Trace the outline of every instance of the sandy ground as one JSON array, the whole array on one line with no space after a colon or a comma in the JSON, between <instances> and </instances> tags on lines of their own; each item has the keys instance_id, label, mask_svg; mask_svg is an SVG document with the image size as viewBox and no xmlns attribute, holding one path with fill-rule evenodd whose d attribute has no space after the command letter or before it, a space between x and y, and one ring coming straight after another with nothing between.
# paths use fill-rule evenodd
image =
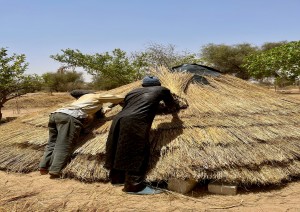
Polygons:
<instances>
[{"instance_id":1,"label":"sandy ground","mask_svg":"<svg viewBox=\"0 0 300 212\"><path fill-rule=\"evenodd\" d=\"M50 179L48 175L41 176L37 171L29 174L20 174L0 172L0 186L1 190L0 197L0 211L213 211L217 210L230 211L300 211L300 182L293 182L281 187L275 187L253 188L247 191L243 188L239 188L239 194L234 196L225 196L209 194L204 186L196 189L192 192L185 196L180 194L172 193L165 193L154 195L128 195L121 191L122 187L115 187L109 184L99 183L88 184L73 180L67 179Z\"/></svg>"},{"instance_id":2,"label":"sandy ground","mask_svg":"<svg viewBox=\"0 0 300 212\"><path fill-rule=\"evenodd\" d=\"M17 117L30 113L39 111L49 107L58 105L58 104L70 101L75 100L75 99L65 92L63 93L51 93L53 94L40 92L41 93L30 93L20 97L7 101L1 111L4 119L8 117Z\"/></svg>"},{"instance_id":3,"label":"sandy ground","mask_svg":"<svg viewBox=\"0 0 300 212\"><path fill-rule=\"evenodd\" d=\"M4 109L2 110L3 118L10 117L17 117L30 113L39 111L44 109L46 108L24 108L20 109Z\"/></svg>"}]
</instances>

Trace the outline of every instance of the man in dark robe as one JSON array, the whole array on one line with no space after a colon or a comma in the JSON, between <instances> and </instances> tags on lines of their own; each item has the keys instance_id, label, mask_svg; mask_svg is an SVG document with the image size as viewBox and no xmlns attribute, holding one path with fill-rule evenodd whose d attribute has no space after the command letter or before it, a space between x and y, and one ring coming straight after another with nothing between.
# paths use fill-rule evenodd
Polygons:
<instances>
[{"instance_id":1,"label":"man in dark robe","mask_svg":"<svg viewBox=\"0 0 300 212\"><path fill-rule=\"evenodd\" d=\"M148 165L150 149L149 138L149 134L153 120L158 109L160 101L163 101L168 108L175 108L175 102L169 89L162 87L158 78L148 76L143 79L142 88L138 88L133 90L127 94L124 100L124 105L122 111L115 116L112 123L106 145L106 158L105 167L110 170L109 178L112 184L121 184L125 183L123 190L128 193L139 194L150 194L159 193L159 190L154 189L145 185L144 181Z\"/></svg>"}]
</instances>

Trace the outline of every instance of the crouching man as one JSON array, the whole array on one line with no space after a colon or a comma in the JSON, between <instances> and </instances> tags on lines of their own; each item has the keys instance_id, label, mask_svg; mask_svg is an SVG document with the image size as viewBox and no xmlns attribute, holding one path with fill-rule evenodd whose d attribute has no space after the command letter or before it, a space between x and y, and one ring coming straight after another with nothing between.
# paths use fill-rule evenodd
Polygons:
<instances>
[{"instance_id":1,"label":"crouching man","mask_svg":"<svg viewBox=\"0 0 300 212\"><path fill-rule=\"evenodd\" d=\"M89 122L93 120L93 116L103 107L103 103L109 103L118 104L124 101L124 97L116 95L107 95L92 93L88 93L81 96L75 101L69 105L63 108L61 108L51 113L50 116L48 125L49 131L49 137L48 142L45 148L44 154L39 165L39 169L41 174L50 174L50 178L60 178L62 170L68 162L71 156L74 147L85 124L89 124ZM105 108L103 111L110 110Z\"/></svg>"}]
</instances>

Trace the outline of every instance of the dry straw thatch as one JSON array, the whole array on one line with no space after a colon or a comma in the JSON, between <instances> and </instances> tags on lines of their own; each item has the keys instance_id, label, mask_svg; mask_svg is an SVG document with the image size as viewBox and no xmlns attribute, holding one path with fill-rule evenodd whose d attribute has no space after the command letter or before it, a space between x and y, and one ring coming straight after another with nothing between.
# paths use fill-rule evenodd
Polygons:
<instances>
[{"instance_id":1,"label":"dry straw thatch","mask_svg":"<svg viewBox=\"0 0 300 212\"><path fill-rule=\"evenodd\" d=\"M208 83L202 84L191 81L192 74L186 73L169 73L162 68L161 72L156 74L160 77L163 86L170 88L175 93L188 101L189 107L179 112L178 117L171 115L157 115L152 125L151 138L151 166L148 176L148 180L166 180L172 177L184 179L191 178L198 180L208 179L245 184L268 184L279 183L292 177L300 175L300 101L272 92L229 75L211 76L204 77ZM50 108L44 111L20 118L12 122L0 126L0 168L17 172L28 172L36 170L47 140L47 130L48 114L56 108ZM107 171L103 167L105 155L105 144L112 119L115 114L120 111L121 107L117 106L95 125L93 132L87 135L83 135L75 150L73 159L64 170L65 176L91 182L96 181L107 181ZM125 94L132 89L140 86L140 81L108 91L109 93L120 94Z\"/></svg>"}]
</instances>

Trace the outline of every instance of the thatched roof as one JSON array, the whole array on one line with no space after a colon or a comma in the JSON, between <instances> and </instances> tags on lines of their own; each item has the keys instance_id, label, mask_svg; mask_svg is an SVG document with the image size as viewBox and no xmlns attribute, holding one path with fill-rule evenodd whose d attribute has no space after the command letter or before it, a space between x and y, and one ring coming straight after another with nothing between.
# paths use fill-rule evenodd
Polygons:
<instances>
[{"instance_id":1,"label":"thatched roof","mask_svg":"<svg viewBox=\"0 0 300 212\"><path fill-rule=\"evenodd\" d=\"M208 84L191 83L191 74L173 73L162 72L159 76L164 86L168 87L174 92L187 100L190 107L179 112L178 117L170 115L157 115L152 125L151 138L151 168L148 176L148 180L166 180L172 177L185 179L192 178L198 180L209 179L246 184L266 184L279 183L292 177L300 175L300 101L295 99L280 95L237 78L229 75L205 76ZM49 112L53 111L56 107L15 120L0 126L0 169L22 172L36 171L46 143L48 134L47 125ZM105 155L105 144L112 118L122 108L118 106L107 114L106 118L97 123L93 132L87 135L83 135L80 142L76 148L73 159L64 170L65 176L87 181L107 181L107 171L103 167ZM109 93L120 94L125 94L132 89L140 86L140 81L108 91Z\"/></svg>"}]
</instances>

